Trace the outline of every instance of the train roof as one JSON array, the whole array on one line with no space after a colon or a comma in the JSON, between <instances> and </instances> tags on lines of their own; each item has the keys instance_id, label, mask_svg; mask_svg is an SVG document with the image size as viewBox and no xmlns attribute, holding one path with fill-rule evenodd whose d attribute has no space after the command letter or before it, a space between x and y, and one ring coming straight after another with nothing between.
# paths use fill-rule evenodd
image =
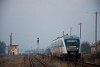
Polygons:
<instances>
[{"instance_id":1,"label":"train roof","mask_svg":"<svg viewBox=\"0 0 100 67\"><path fill-rule=\"evenodd\" d=\"M59 37L58 37L52 41L54 41L57 40L61 38L63 38L63 36Z\"/></svg>"},{"instance_id":2,"label":"train roof","mask_svg":"<svg viewBox=\"0 0 100 67\"><path fill-rule=\"evenodd\" d=\"M80 39L78 36L74 35L67 35L69 36L64 36L64 39Z\"/></svg>"},{"instance_id":3,"label":"train roof","mask_svg":"<svg viewBox=\"0 0 100 67\"><path fill-rule=\"evenodd\" d=\"M74 35L63 35L65 36L58 37L52 41L54 41L57 40L61 38L68 39L80 39L78 36Z\"/></svg>"}]
</instances>

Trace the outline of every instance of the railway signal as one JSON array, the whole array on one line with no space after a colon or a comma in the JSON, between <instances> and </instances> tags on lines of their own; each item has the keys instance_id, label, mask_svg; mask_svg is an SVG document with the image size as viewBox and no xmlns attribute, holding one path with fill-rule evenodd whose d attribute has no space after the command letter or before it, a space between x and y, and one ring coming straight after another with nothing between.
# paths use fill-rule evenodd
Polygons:
<instances>
[{"instance_id":1,"label":"railway signal","mask_svg":"<svg viewBox=\"0 0 100 67\"><path fill-rule=\"evenodd\" d=\"M37 43L39 46L39 38L37 38Z\"/></svg>"},{"instance_id":2,"label":"railway signal","mask_svg":"<svg viewBox=\"0 0 100 67\"><path fill-rule=\"evenodd\" d=\"M39 53L39 36L37 39L37 53Z\"/></svg>"}]
</instances>

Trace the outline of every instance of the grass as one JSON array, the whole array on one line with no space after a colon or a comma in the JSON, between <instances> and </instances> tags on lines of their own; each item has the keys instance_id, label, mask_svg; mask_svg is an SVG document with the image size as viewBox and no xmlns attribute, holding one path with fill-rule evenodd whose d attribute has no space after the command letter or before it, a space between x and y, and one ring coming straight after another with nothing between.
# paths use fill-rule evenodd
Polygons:
<instances>
[{"instance_id":1,"label":"grass","mask_svg":"<svg viewBox=\"0 0 100 67\"><path fill-rule=\"evenodd\" d=\"M3 56L5 57L0 57L0 67L29 67L28 58L25 59L25 61L27 62L23 63L23 56Z\"/></svg>"}]
</instances>

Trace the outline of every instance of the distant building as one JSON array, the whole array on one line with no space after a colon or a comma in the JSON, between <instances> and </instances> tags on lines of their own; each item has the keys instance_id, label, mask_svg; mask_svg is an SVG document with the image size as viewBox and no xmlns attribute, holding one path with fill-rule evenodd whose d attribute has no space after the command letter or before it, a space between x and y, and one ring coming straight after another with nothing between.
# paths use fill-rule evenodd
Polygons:
<instances>
[{"instance_id":1,"label":"distant building","mask_svg":"<svg viewBox=\"0 0 100 67\"><path fill-rule=\"evenodd\" d=\"M100 39L97 43L97 52L100 52Z\"/></svg>"},{"instance_id":2,"label":"distant building","mask_svg":"<svg viewBox=\"0 0 100 67\"><path fill-rule=\"evenodd\" d=\"M19 54L19 50L18 45L9 45L8 48L8 54L11 55L18 55Z\"/></svg>"},{"instance_id":3,"label":"distant building","mask_svg":"<svg viewBox=\"0 0 100 67\"><path fill-rule=\"evenodd\" d=\"M95 45L92 44L91 49L91 53L94 54L96 53L96 50Z\"/></svg>"},{"instance_id":4,"label":"distant building","mask_svg":"<svg viewBox=\"0 0 100 67\"><path fill-rule=\"evenodd\" d=\"M91 49L91 53L94 54L96 53L96 44L97 46L97 52L100 52L100 40L96 42L97 43L92 44Z\"/></svg>"}]
</instances>

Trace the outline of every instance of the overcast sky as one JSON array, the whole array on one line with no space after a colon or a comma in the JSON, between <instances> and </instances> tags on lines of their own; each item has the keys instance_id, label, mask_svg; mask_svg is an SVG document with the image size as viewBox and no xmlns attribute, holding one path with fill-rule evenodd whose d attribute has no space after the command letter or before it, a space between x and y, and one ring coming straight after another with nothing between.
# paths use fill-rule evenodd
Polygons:
<instances>
[{"instance_id":1,"label":"overcast sky","mask_svg":"<svg viewBox=\"0 0 100 67\"><path fill-rule=\"evenodd\" d=\"M95 42L95 14L93 13L97 12L95 11L100 12L100 4L100 0L0 0L0 40L4 41L8 46L9 44L9 36L12 31L13 35L13 44L18 44L21 52L21 50L33 49L36 49L37 47L37 37L41 38L40 39L40 43L39 47L41 48L45 48L49 46L50 45L52 40L60 36L62 36L62 31L69 34L70 32L70 27L72 27L72 34L74 35L78 35L79 37L79 23L82 22L82 41L89 41L90 43ZM100 13L98 15L98 40L100 40Z\"/></svg>"}]
</instances>

